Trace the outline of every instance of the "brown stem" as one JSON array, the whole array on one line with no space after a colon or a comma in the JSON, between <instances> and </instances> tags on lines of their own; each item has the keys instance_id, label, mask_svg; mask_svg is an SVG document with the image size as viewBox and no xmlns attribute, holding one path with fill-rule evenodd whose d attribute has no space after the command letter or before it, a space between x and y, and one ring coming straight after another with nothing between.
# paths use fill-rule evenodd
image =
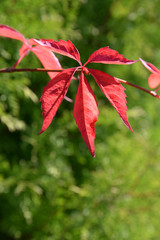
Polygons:
<instances>
[{"instance_id":1,"label":"brown stem","mask_svg":"<svg viewBox=\"0 0 160 240\"><path fill-rule=\"evenodd\" d=\"M19 68L9 67L11 68L6 68L0 69L0 73L5 73L20 72L61 72L65 70L66 69L52 69L36 68ZM77 69L77 72L81 72L81 69Z\"/></svg>"},{"instance_id":2,"label":"brown stem","mask_svg":"<svg viewBox=\"0 0 160 240\"><path fill-rule=\"evenodd\" d=\"M21 68L17 69L19 68L9 67L11 68L6 68L0 69L0 73L4 73L21 72L61 72L65 70L66 69L52 69L36 68ZM147 93L158 99L160 99L160 97L155 91L151 91L139 86L132 83L127 82L127 81L122 79L116 78L118 81L124 84L131 86ZM83 70L80 68L75 72L80 72Z\"/></svg>"},{"instance_id":3,"label":"brown stem","mask_svg":"<svg viewBox=\"0 0 160 240\"><path fill-rule=\"evenodd\" d=\"M123 79L116 78L118 81L122 83L133 87L145 92L153 96L154 97L158 98L159 100L160 98L160 97L155 91L151 91L142 87L139 86L132 83L127 82L126 80L121 80Z\"/></svg>"}]
</instances>

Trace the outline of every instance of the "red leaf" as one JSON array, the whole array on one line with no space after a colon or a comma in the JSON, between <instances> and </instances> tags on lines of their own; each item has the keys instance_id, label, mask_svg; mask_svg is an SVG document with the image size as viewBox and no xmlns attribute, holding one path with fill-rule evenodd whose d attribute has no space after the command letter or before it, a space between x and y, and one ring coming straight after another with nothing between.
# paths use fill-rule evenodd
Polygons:
<instances>
[{"instance_id":1,"label":"red leaf","mask_svg":"<svg viewBox=\"0 0 160 240\"><path fill-rule=\"evenodd\" d=\"M38 45L34 47L32 47L31 51L36 55L46 70L47 69L62 69L62 68L57 58L50 50L43 47L39 45ZM49 75L51 79L57 75L59 73L55 72L48 72L48 76Z\"/></svg>"},{"instance_id":2,"label":"red leaf","mask_svg":"<svg viewBox=\"0 0 160 240\"><path fill-rule=\"evenodd\" d=\"M126 100L126 96L124 92L125 89L124 88L115 78L104 72L98 70L92 69L88 69L91 74L95 79L97 83L101 89L104 94L108 99L113 106L115 108L119 115L122 119L126 126L132 131L133 131L128 121L126 112L127 112Z\"/></svg>"},{"instance_id":3,"label":"red leaf","mask_svg":"<svg viewBox=\"0 0 160 240\"><path fill-rule=\"evenodd\" d=\"M41 110L42 108L42 114L44 118L42 129L40 133L40 134L46 130L50 124L58 109L67 91L71 80L73 75L75 72L77 68L71 68L73 69L68 69L58 74L52 79L51 79L47 85L43 90L43 93L40 100L42 103Z\"/></svg>"},{"instance_id":4,"label":"red leaf","mask_svg":"<svg viewBox=\"0 0 160 240\"><path fill-rule=\"evenodd\" d=\"M24 42L26 41L23 35L17 31L10 27L5 25L0 25L0 36L6 37L19 40L20 41Z\"/></svg>"},{"instance_id":5,"label":"red leaf","mask_svg":"<svg viewBox=\"0 0 160 240\"><path fill-rule=\"evenodd\" d=\"M160 85L160 74L153 73L151 74L150 75L148 79L148 84L151 89L153 89L159 86L157 85Z\"/></svg>"},{"instance_id":6,"label":"red leaf","mask_svg":"<svg viewBox=\"0 0 160 240\"><path fill-rule=\"evenodd\" d=\"M150 75L148 79L148 84L151 89L153 89L157 87L160 83L160 70L158 69L152 64L148 62L147 62L140 58L140 60L145 67L151 72L153 73L151 74Z\"/></svg>"},{"instance_id":7,"label":"red leaf","mask_svg":"<svg viewBox=\"0 0 160 240\"><path fill-rule=\"evenodd\" d=\"M142 63L150 72L155 73L160 73L160 70L159 70L152 64L143 60L144 59L139 58Z\"/></svg>"},{"instance_id":8,"label":"red leaf","mask_svg":"<svg viewBox=\"0 0 160 240\"><path fill-rule=\"evenodd\" d=\"M77 61L81 65L80 57L79 53L77 49L70 40L65 41L63 40L56 41L52 40L48 40L44 39L38 40L34 39L35 42L43 46L47 47L53 51L53 52L67 56Z\"/></svg>"},{"instance_id":9,"label":"red leaf","mask_svg":"<svg viewBox=\"0 0 160 240\"><path fill-rule=\"evenodd\" d=\"M123 55L119 54L117 51L113 50L108 47L104 47L102 48L101 48L96 51L92 54L91 55L88 60L85 64L94 62L95 63L113 64L131 64L137 61L129 60L123 57Z\"/></svg>"},{"instance_id":10,"label":"red leaf","mask_svg":"<svg viewBox=\"0 0 160 240\"><path fill-rule=\"evenodd\" d=\"M84 75L82 71L81 74L79 81L79 85L75 101L74 109L73 114L76 122L84 140L91 153L92 156L95 156L94 140L95 138L95 122L97 121L99 112L95 97L93 92Z\"/></svg>"}]
</instances>

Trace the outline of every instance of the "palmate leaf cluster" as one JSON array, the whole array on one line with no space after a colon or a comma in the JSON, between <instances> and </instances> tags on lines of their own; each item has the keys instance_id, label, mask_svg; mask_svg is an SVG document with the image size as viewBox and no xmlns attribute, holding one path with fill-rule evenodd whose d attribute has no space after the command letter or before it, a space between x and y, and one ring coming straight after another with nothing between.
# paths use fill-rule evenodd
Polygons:
<instances>
[{"instance_id":1,"label":"palmate leaf cluster","mask_svg":"<svg viewBox=\"0 0 160 240\"><path fill-rule=\"evenodd\" d=\"M64 101L48 131L38 136L42 123L39 99L42 93L42 88L50 81L46 73L16 73L0 75L0 115L9 118L0 124L0 238L4 240L12 239L45 240L101 239L116 240L142 240L159 239L160 198L159 185L160 158L159 123L158 114L160 110L159 101L131 88L126 88L128 107L128 118L134 131L134 135L119 121L117 116L92 80L88 78L98 100L100 113L96 129L96 159L91 158L74 122L72 114L74 104ZM91 0L85 1L66 0L60 1L36 1L26 0L14 1L6 0L1 3L0 14L0 23L5 24L17 29L27 37L62 39L71 39L80 51L83 64L94 50L107 45L121 52L128 58L136 59L142 56L146 61L154 63L158 69L160 60L159 43L160 36L159 29L160 20L159 16L158 1L143 0L102 1ZM147 86L147 79L149 72L139 63L130 67L98 66L98 68L107 72L121 78L127 77L130 82ZM0 39L0 63L1 67L13 66L18 58L18 53L21 43L12 40ZM21 67L41 67L40 63L31 52L21 63ZM75 80L66 94L73 99L77 90L77 83ZM62 56L61 61L64 68L72 67L74 62ZM12 129L6 124L9 119ZM23 128L19 127L19 122L22 123Z\"/></svg>"}]
</instances>

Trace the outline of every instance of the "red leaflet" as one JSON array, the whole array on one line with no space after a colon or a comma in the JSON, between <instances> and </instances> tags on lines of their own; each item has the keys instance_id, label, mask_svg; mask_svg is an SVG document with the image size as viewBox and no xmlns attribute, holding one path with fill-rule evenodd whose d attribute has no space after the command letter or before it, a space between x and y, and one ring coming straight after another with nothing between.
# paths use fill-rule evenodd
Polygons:
<instances>
[{"instance_id":1,"label":"red leaflet","mask_svg":"<svg viewBox=\"0 0 160 240\"><path fill-rule=\"evenodd\" d=\"M101 89L104 94L108 99L113 106L115 108L119 115L122 119L126 126L132 131L133 131L128 121L126 111L127 113L126 100L126 96L124 92L125 89L124 88L115 78L101 71L93 69L88 69L91 74L95 79L97 83Z\"/></svg>"},{"instance_id":2,"label":"red leaflet","mask_svg":"<svg viewBox=\"0 0 160 240\"><path fill-rule=\"evenodd\" d=\"M123 55L119 54L117 51L113 50L108 47L104 47L102 48L101 48L96 51L92 54L91 55L88 60L85 64L93 62L96 63L113 64L131 64L137 61L129 60L123 57Z\"/></svg>"},{"instance_id":3,"label":"red leaflet","mask_svg":"<svg viewBox=\"0 0 160 240\"><path fill-rule=\"evenodd\" d=\"M150 75L148 79L148 84L151 89L153 89L159 86L157 85L160 85L160 70L159 70L152 64L148 62L147 62L140 58L141 61L146 68L151 72L153 73L151 74Z\"/></svg>"},{"instance_id":4,"label":"red leaflet","mask_svg":"<svg viewBox=\"0 0 160 240\"><path fill-rule=\"evenodd\" d=\"M71 80L77 68L71 68L73 69L68 69L58 74L52 79L49 82L45 88L44 87L43 93L40 100L42 103L42 107L41 105L42 112L44 119L42 129L40 133L40 134L46 130L50 124L58 109L67 91Z\"/></svg>"},{"instance_id":5,"label":"red leaflet","mask_svg":"<svg viewBox=\"0 0 160 240\"><path fill-rule=\"evenodd\" d=\"M95 123L98 119L98 115L99 113L97 103L93 92L84 75L82 71L81 74L79 81L79 85L76 97L73 114L79 129L85 142L88 147L90 151L92 156L95 156L94 142L95 136Z\"/></svg>"},{"instance_id":6,"label":"red leaflet","mask_svg":"<svg viewBox=\"0 0 160 240\"><path fill-rule=\"evenodd\" d=\"M78 61L79 64L82 65L80 60L80 56L78 51L76 47L74 46L72 42L68 40L69 41L59 40L60 41L47 40L43 39L39 40L34 39L35 42L43 46L47 47L56 53L58 53L69 57L74 59L74 60Z\"/></svg>"}]
</instances>

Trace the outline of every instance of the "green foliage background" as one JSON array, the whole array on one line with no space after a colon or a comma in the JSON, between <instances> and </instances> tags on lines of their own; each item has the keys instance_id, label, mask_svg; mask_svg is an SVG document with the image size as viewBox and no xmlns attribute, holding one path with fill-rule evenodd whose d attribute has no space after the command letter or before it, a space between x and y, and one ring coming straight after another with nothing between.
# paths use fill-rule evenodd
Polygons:
<instances>
[{"instance_id":1,"label":"green foliage background","mask_svg":"<svg viewBox=\"0 0 160 240\"><path fill-rule=\"evenodd\" d=\"M159 227L160 211L160 128L159 120L160 102L148 95L125 85L128 104L128 118L134 130L134 135L126 128L117 114L94 83L93 79L89 79L96 96L100 112L99 119L96 125L96 158L92 158L78 130L72 114L73 104L64 101L49 129L41 135L37 135L42 125L42 117L39 100L43 88L50 79L46 73L15 73L13 74L0 74L0 217L0 239L5 240L89 240L150 240L159 239L160 233ZM108 46L118 51L129 59L136 59L140 57L160 67L160 25L159 0L106 0L58 0L2 0L0 8L0 24L6 24L16 29L27 37L62 39L70 39L79 49L83 63L91 53L101 47ZM139 62L130 66L107 65L93 64L92 67L96 67L110 74L147 88L147 79L149 72ZM13 66L18 58L18 53L21 43L15 40L0 38L0 68ZM40 63L31 52L21 63L19 67L41 67ZM73 60L60 56L59 57L63 67L77 66ZM77 84L75 80L70 87L68 96L74 99L76 94Z\"/></svg>"}]
</instances>

